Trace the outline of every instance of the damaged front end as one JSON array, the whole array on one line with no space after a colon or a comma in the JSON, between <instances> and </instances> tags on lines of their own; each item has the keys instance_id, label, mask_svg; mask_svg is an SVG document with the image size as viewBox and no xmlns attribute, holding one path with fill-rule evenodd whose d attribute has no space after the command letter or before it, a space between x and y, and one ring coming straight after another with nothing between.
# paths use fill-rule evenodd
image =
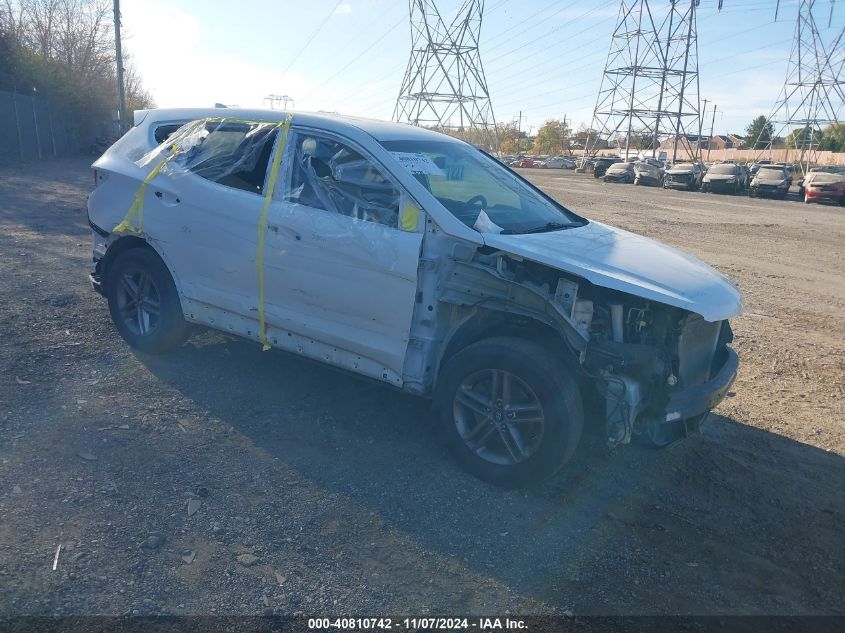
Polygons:
<instances>
[{"instance_id":1,"label":"damaged front end","mask_svg":"<svg viewBox=\"0 0 845 633\"><path fill-rule=\"evenodd\" d=\"M737 374L738 356L730 346L733 335L727 319L708 321L691 311L598 286L584 279L498 250L480 249L470 262L456 263L449 280L442 288L441 300L447 303L498 310L531 318L557 331L568 353L563 360L567 366L577 368L583 383L592 384L604 402L606 442L612 447L631 442L633 436L642 436L657 445L666 445L696 430L709 411L726 396Z\"/></svg>"},{"instance_id":2,"label":"damaged front end","mask_svg":"<svg viewBox=\"0 0 845 633\"><path fill-rule=\"evenodd\" d=\"M736 376L739 356L729 346L734 338L728 320L709 322L691 312L594 288L596 297L594 301L595 313L590 329L590 338L582 358L582 366L605 397L607 442L612 446L630 442L633 435L643 435L657 445L665 445L696 430L705 415L725 397Z\"/></svg>"}]
</instances>

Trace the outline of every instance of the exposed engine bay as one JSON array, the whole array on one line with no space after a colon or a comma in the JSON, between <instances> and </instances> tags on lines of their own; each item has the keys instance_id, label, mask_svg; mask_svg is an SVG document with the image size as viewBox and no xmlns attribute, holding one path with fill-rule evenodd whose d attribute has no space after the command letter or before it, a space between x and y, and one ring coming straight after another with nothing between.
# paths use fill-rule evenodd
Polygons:
<instances>
[{"instance_id":1,"label":"exposed engine bay","mask_svg":"<svg viewBox=\"0 0 845 633\"><path fill-rule=\"evenodd\" d=\"M655 443L664 444L695 429L706 412L701 406L678 410L673 404L673 394L684 394L714 378L727 361L733 336L728 320L709 322L689 311L597 286L585 280L527 260L518 260L500 251L484 253L482 248L474 260L488 269L493 268L496 276L531 289L546 300L562 319L584 342L580 345L572 345L572 335L562 337L568 342L580 372L590 379L605 401L607 443L612 446L629 443L634 435L644 434Z\"/></svg>"}]
</instances>

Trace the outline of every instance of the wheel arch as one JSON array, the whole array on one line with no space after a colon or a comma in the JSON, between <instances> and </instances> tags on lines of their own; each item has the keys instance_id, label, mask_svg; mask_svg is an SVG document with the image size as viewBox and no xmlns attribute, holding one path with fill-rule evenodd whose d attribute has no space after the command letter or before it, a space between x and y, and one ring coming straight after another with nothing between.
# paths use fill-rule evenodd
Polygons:
<instances>
[{"instance_id":1,"label":"wheel arch","mask_svg":"<svg viewBox=\"0 0 845 633\"><path fill-rule=\"evenodd\" d=\"M444 340L437 362L434 380L435 386L444 365L461 350L472 344L485 339L497 337L517 337L547 346L559 353L562 361L577 364L577 360L567 344L564 334L551 325L538 319L501 310L487 309L474 309L468 313Z\"/></svg>"},{"instance_id":2,"label":"wheel arch","mask_svg":"<svg viewBox=\"0 0 845 633\"><path fill-rule=\"evenodd\" d=\"M154 253L162 262L169 273L177 289L178 294L182 297L182 290L180 282L172 267L159 249L147 240L142 237L134 235L128 235L119 237L110 243L102 259L98 262L97 269L103 281L105 291L108 292L108 272L109 268L120 255L129 250L135 248L140 248L148 250Z\"/></svg>"}]
</instances>

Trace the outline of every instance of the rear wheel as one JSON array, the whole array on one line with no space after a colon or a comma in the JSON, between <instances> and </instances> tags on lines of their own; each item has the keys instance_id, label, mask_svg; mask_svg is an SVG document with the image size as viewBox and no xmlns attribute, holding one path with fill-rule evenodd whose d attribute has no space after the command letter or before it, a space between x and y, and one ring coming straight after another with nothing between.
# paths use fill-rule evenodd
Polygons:
<instances>
[{"instance_id":1,"label":"rear wheel","mask_svg":"<svg viewBox=\"0 0 845 633\"><path fill-rule=\"evenodd\" d=\"M577 384L554 355L538 344L518 338L503 337L483 340L467 347L447 362L439 377L435 395L435 409L448 444L461 465L476 476L493 484L506 487L519 487L539 482L551 476L571 458L580 439L583 425L583 408Z\"/></svg>"},{"instance_id":2,"label":"rear wheel","mask_svg":"<svg viewBox=\"0 0 845 633\"><path fill-rule=\"evenodd\" d=\"M119 255L111 264L107 273L106 294L112 319L119 333L129 345L144 352L154 354L162 353L183 344L189 335L189 327L184 319L178 292L168 269L158 255L149 248L132 248Z\"/></svg>"}]
</instances>

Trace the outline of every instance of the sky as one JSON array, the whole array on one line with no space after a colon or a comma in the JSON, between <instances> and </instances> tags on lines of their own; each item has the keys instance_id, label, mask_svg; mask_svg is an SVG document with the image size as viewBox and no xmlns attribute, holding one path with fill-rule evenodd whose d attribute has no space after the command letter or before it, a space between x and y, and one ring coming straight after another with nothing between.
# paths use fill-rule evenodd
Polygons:
<instances>
[{"instance_id":1,"label":"sky","mask_svg":"<svg viewBox=\"0 0 845 633\"><path fill-rule=\"evenodd\" d=\"M245 107L269 107L268 94L291 96L294 110L335 112L390 120L412 46L407 0L241 0L122 0L124 40L144 84L159 107L204 107L217 102ZM514 122L521 112L522 130L535 131L548 119L566 119L576 125L590 123L619 7L619 0L486 0L479 48L497 122ZM717 0L701 0L698 12L698 34L700 97L708 100L706 121L710 121L716 105L714 134L742 133L754 115L769 114L783 87L797 16L797 0L781 0L778 21L774 21L776 0L724 0L722 12L717 11ZM845 22L845 1L834 4L832 27L826 26L830 0L816 0L822 37L829 41ZM452 16L460 0L438 0L441 14ZM668 0L652 0L652 7L668 4Z\"/></svg>"}]
</instances>

